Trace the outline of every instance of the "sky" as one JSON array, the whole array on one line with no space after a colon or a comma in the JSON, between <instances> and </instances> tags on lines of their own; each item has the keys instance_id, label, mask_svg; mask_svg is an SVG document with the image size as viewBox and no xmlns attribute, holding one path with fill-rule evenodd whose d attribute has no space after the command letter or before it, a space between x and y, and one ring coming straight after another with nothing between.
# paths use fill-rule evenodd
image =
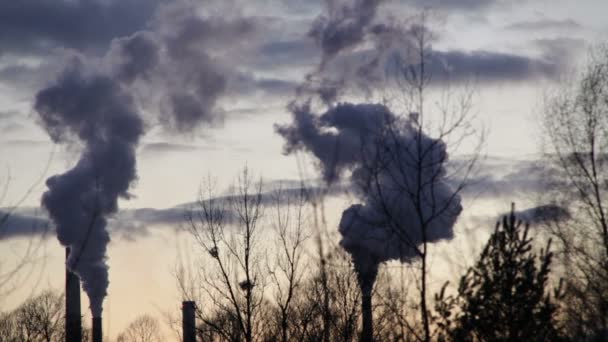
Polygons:
<instances>
[{"instance_id":1,"label":"sky","mask_svg":"<svg viewBox=\"0 0 608 342\"><path fill-rule=\"evenodd\" d=\"M590 46L602 42L608 31L604 15L608 10L606 0L393 0L379 1L333 0L178 1L146 0L25 0L0 3L0 183L6 185L6 194L0 198L0 207L9 208L19 203L21 216L13 219L14 232L0 238L0 256L10 262L35 233L19 234L19 227L30 227L45 214L40 205L47 177L66 172L82 158L81 153L94 145L99 133L129 141L105 157L120 155L133 162L123 170L131 173L128 184L108 196L118 196L119 213L110 215L110 287L104 310L111 311L110 330L115 333L139 313L127 308L141 307L143 311L160 312L178 301L170 271L181 245L189 242L175 232L184 204L196 200L201 181L208 176L216 178L220 192L226 190L244 164L271 186L296 183L302 177L319 181L322 177L312 156L285 155L285 140L275 128L293 121L287 104L303 96L297 89L308 89L307 75L342 75L347 85L334 101L375 102L352 84L374 90L379 84L346 70L381 49L366 40L372 27L406 24L424 9L432 13L427 25L434 36L431 45L436 71L449 70L453 86L474 85L472 110L476 115L474 125L487 131L477 188L486 193L468 198L463 212L472 217L502 212L519 191L527 191L525 196L534 197L534 164L543 144L539 118L544 93L560 85L561 79L583 61ZM15 295L0 301L0 308L11 308L30 293L46 286L61 288L62 250L52 227L41 244L44 257L33 266L35 273ZM91 119L101 104L130 119L129 123ZM339 18L353 25L328 35ZM349 16L337 10L344 5L359 9ZM72 104L78 109L60 118L53 111L69 112ZM445 87L445 79L438 79L432 91ZM465 146L451 158L468 154L470 148ZM134 283L147 289L133 294ZM101 103L89 98L91 93L102 97ZM335 222L343 208L336 204Z\"/></svg>"}]
</instances>

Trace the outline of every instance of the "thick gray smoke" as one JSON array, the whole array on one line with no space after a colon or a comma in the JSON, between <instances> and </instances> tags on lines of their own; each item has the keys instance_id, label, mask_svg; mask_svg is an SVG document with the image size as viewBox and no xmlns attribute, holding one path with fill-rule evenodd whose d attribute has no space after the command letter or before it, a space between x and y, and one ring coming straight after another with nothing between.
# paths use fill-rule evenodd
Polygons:
<instances>
[{"instance_id":1,"label":"thick gray smoke","mask_svg":"<svg viewBox=\"0 0 608 342\"><path fill-rule=\"evenodd\" d=\"M382 0L356 0L352 1L334 0L326 0L327 15L321 15L315 21L309 33L311 37L315 38L322 50L322 65L342 51L349 49L363 42L368 32L369 27L376 15L377 9Z\"/></svg>"},{"instance_id":2,"label":"thick gray smoke","mask_svg":"<svg viewBox=\"0 0 608 342\"><path fill-rule=\"evenodd\" d=\"M321 51L321 60L317 69L307 76L307 81L299 90L314 93L325 103L331 105L345 92L349 90L361 90L368 96L371 91L371 87L383 79L389 58L391 54L409 45L410 37L405 28L399 21L386 15L380 15L380 5L385 1L381 0L325 0L326 12L318 17L308 33L309 37L314 38Z\"/></svg>"},{"instance_id":3,"label":"thick gray smoke","mask_svg":"<svg viewBox=\"0 0 608 342\"><path fill-rule=\"evenodd\" d=\"M70 247L72 252L68 264L80 277L83 288L89 297L93 316L101 316L102 304L108 285L108 268L106 264L106 246L110 239L106 230L107 216L118 211L118 198L128 198L130 183L137 178L135 149L143 132L143 122L130 95L114 80L104 75L86 75L81 63L76 62L66 70L56 83L38 93L34 105L44 127L54 142L59 143L72 142L75 138L84 145L80 159L73 168L62 174L50 177L47 181L48 191L42 196L42 202L56 225L57 236L62 245Z\"/></svg>"},{"instance_id":4,"label":"thick gray smoke","mask_svg":"<svg viewBox=\"0 0 608 342\"><path fill-rule=\"evenodd\" d=\"M221 112L217 107L218 100L227 92L229 78L237 72L222 64L218 56L241 44L256 28L252 20L245 18L227 18L215 16L198 16L198 9L195 5L182 2L178 2L162 6L150 30L138 32L131 36L115 40L108 57L116 75L121 81L131 83L143 99L143 105L152 111L160 113L159 120L163 126L177 132L186 132L205 124L213 123L222 119Z\"/></svg>"},{"instance_id":5,"label":"thick gray smoke","mask_svg":"<svg viewBox=\"0 0 608 342\"><path fill-rule=\"evenodd\" d=\"M347 174L357 196L362 203L351 206L343 212L339 228L342 235L341 245L351 254L359 277L375 277L379 264L389 260L408 262L418 256L417 248L423 241L423 230L428 242L436 242L443 239L452 239L453 227L462 209L460 198L445 180L445 164L448 158L445 144L424 134L415 122L397 117L386 106L375 104L355 104L343 103L331 108L319 116L311 112L309 104L291 107L294 120L292 125L277 127L277 132L287 140L285 153L303 150L311 153L318 159L325 181L332 182Z\"/></svg>"},{"instance_id":6,"label":"thick gray smoke","mask_svg":"<svg viewBox=\"0 0 608 342\"><path fill-rule=\"evenodd\" d=\"M182 132L194 130L202 124L216 120L216 102L226 88L225 70L215 60L209 51L217 52L227 36L238 38L237 34L252 31L246 20L229 20L199 16L196 7L179 3L173 3L161 7L149 30L137 32L130 36L113 40L109 52L101 59L77 57L72 61L56 82L37 94L35 105L41 124L55 143L74 144L82 148L80 159L73 168L62 174L50 177L47 181L48 191L43 194L42 203L55 225L58 238L62 245L70 247L72 252L67 266L77 273L90 300L92 315L99 318L109 283L106 250L110 237L106 228L108 217L118 211L118 198L129 198L129 189L136 177L136 147L147 126L143 113L150 110L159 114L158 121L170 130Z\"/></svg>"}]
</instances>

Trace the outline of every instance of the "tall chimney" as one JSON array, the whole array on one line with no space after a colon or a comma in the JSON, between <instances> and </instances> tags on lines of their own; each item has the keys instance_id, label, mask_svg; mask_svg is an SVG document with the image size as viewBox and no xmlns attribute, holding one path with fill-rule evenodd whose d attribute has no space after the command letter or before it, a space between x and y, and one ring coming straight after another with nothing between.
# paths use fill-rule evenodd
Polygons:
<instances>
[{"instance_id":1,"label":"tall chimney","mask_svg":"<svg viewBox=\"0 0 608 342\"><path fill-rule=\"evenodd\" d=\"M70 251L69 246L66 250L66 278L65 301L66 312L65 331L65 342L81 342L82 338L81 307L80 294L80 282L78 276L67 268L67 262Z\"/></svg>"},{"instance_id":2,"label":"tall chimney","mask_svg":"<svg viewBox=\"0 0 608 342\"><path fill-rule=\"evenodd\" d=\"M195 301L182 301L182 328L183 342L195 342L196 340L195 310Z\"/></svg>"},{"instance_id":3,"label":"tall chimney","mask_svg":"<svg viewBox=\"0 0 608 342\"><path fill-rule=\"evenodd\" d=\"M100 317L93 317L92 320L92 342L102 342L102 318Z\"/></svg>"}]
</instances>

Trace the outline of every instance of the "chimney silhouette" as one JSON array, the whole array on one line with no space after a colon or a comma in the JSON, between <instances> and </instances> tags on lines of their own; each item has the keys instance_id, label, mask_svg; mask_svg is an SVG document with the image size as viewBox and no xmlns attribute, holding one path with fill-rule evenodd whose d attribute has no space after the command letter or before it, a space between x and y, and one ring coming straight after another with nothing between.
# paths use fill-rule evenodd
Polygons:
<instances>
[{"instance_id":1,"label":"chimney silhouette","mask_svg":"<svg viewBox=\"0 0 608 342\"><path fill-rule=\"evenodd\" d=\"M100 317L93 317L92 320L92 342L102 342L102 318Z\"/></svg>"},{"instance_id":2,"label":"chimney silhouette","mask_svg":"<svg viewBox=\"0 0 608 342\"><path fill-rule=\"evenodd\" d=\"M65 326L65 342L81 342L82 340L81 303L80 296L80 281L77 275L69 270L67 266L67 262L70 251L69 246L66 250L66 272L65 305L66 309Z\"/></svg>"},{"instance_id":3,"label":"chimney silhouette","mask_svg":"<svg viewBox=\"0 0 608 342\"><path fill-rule=\"evenodd\" d=\"M182 301L182 330L183 342L195 342L196 340L195 310L196 305L194 301Z\"/></svg>"}]
</instances>

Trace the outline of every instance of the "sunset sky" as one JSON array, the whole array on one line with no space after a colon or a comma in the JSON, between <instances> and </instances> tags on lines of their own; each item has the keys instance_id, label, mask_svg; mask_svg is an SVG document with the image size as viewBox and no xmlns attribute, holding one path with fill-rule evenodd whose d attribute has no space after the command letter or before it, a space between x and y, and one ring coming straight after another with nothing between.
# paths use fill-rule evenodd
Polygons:
<instances>
[{"instance_id":1,"label":"sunset sky","mask_svg":"<svg viewBox=\"0 0 608 342\"><path fill-rule=\"evenodd\" d=\"M132 199L119 201L120 211L110 223L111 240L108 251L110 285L104 307L106 330L113 336L138 314L175 310L180 302L172 272L179 255L192 244L185 234L176 233L183 204L196 200L201 181L208 176L216 178L221 196L244 165L263 178L268 186L294 186L303 177L315 182L322 178L312 157L304 154L302 158L284 154L285 139L276 133L275 125L290 124L292 117L287 105L298 98L295 90L304 84L306 75L317 72L327 53L311 33L323 17L332 19L331 6L366 2L362 0L23 0L0 2L0 185L7 185L6 194L0 198L0 209L20 205L5 233L0 232L0 266L9 269L29 242L39 243L38 257L19 278L24 280L8 297L0 297L0 310L10 310L32 293L48 288L63 288L63 250L51 229L40 243L37 239L41 234L26 229L47 219L40 205L46 178L73 168L85 146L74 134L53 141L48 133L53 129L36 108L37 94L56 84L69 69L80 62L83 75L108 75L128 81L143 124L136 149L137 177L129 189ZM432 14L427 26L434 35L432 45L437 71L443 66L450 70L453 86L474 85L473 111L476 115L475 127L487 129L478 183L472 198L466 198L463 214L475 223L474 217L493 216L505 211L521 189L528 205L535 194L533 164L542 150L542 133L539 118L544 94L564 82L565 77L584 61L590 46L603 42L608 34L608 1L602 0L381 0L370 20L375 24L406 23L426 8ZM349 65L373 52L375 46L362 44L358 49L345 49L323 72L334 75L345 71L338 66ZM159 45L158 65L150 66L153 57L138 44L131 51L124 47L140 38ZM336 101L375 102L378 98L365 98L360 91L349 89ZM330 198L328 215L330 224L340 219L341 203ZM452 159L472 152L466 144ZM437 80L432 89L441 89L443 80ZM346 77L346 82L368 81ZM83 298L84 313L88 302Z\"/></svg>"}]
</instances>

